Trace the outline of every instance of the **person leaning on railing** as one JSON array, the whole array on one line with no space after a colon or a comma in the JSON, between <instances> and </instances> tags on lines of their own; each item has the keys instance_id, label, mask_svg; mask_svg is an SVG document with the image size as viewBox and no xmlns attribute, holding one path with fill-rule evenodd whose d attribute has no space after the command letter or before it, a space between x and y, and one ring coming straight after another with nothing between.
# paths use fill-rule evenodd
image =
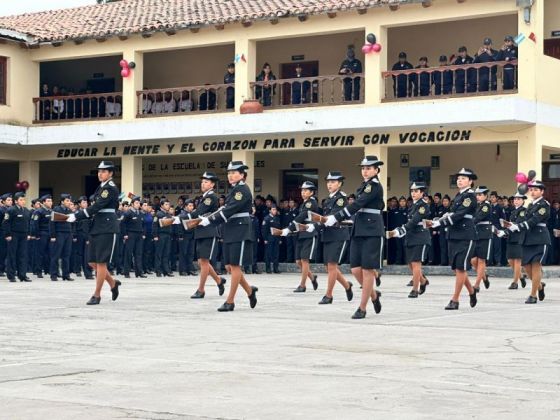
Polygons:
<instances>
[{"instance_id":1,"label":"person leaning on railing","mask_svg":"<svg viewBox=\"0 0 560 420\"><path fill-rule=\"evenodd\" d=\"M235 90L233 86L235 85L235 63L229 63L227 67L227 71L224 77L224 82L222 83L229 85L226 90L226 109L233 109L235 104Z\"/></svg>"},{"instance_id":2,"label":"person leaning on railing","mask_svg":"<svg viewBox=\"0 0 560 420\"><path fill-rule=\"evenodd\" d=\"M479 82L478 91L481 92L486 92L490 90L495 91L497 88L497 66L492 66L491 68L487 67L481 67L478 71L478 84ZM474 59L474 64L483 63L495 62L498 55L498 51L492 49L492 40L488 37L484 39L482 48L480 47Z\"/></svg>"},{"instance_id":3,"label":"person leaning on railing","mask_svg":"<svg viewBox=\"0 0 560 420\"><path fill-rule=\"evenodd\" d=\"M409 76L405 74L401 74L397 76L392 75L393 83L393 91L394 97L398 98L402 98L410 96L412 89L412 85ZM411 63L407 61L407 54L404 52L400 52L398 57L399 61L392 66L392 71L401 71L413 69L413 67Z\"/></svg>"},{"instance_id":4,"label":"person leaning on railing","mask_svg":"<svg viewBox=\"0 0 560 420\"><path fill-rule=\"evenodd\" d=\"M259 82L264 82L255 86L255 95L256 99L261 99L263 106L272 106L272 98L276 91L276 86L273 82L272 86L268 82L277 80L276 76L272 73L270 63L264 63L261 73L257 76L256 81Z\"/></svg>"},{"instance_id":5,"label":"person leaning on railing","mask_svg":"<svg viewBox=\"0 0 560 420\"><path fill-rule=\"evenodd\" d=\"M476 87L477 71L474 69L459 69L455 71L454 77L455 81L455 93L465 93L465 88L467 92L476 92ZM461 46L458 50L458 55L456 59L453 63L453 65L459 65L464 66L473 63L473 58L468 55L466 46Z\"/></svg>"},{"instance_id":6,"label":"person leaning on railing","mask_svg":"<svg viewBox=\"0 0 560 420\"><path fill-rule=\"evenodd\" d=\"M518 56L518 52L517 48L514 44L514 40L512 36L509 35L504 38L504 44L501 48L497 55L497 61L513 61L517 60ZM516 66L511 64L506 64L503 68L503 90L510 90L516 88Z\"/></svg>"},{"instance_id":7,"label":"person leaning on railing","mask_svg":"<svg viewBox=\"0 0 560 420\"><path fill-rule=\"evenodd\" d=\"M351 76L353 75L362 73L362 64L360 60L355 57L354 47L348 47L346 59L342 63L339 72L339 74ZM343 79L344 89L344 100L349 101L353 100L357 102L360 98L360 91L361 77L347 77Z\"/></svg>"}]
</instances>

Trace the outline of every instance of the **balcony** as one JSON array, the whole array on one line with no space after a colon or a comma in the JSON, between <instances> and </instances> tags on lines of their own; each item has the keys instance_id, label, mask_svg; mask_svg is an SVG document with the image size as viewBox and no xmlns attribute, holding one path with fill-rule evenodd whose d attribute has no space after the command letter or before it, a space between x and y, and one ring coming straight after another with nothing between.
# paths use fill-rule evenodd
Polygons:
<instances>
[{"instance_id":1,"label":"balcony","mask_svg":"<svg viewBox=\"0 0 560 420\"><path fill-rule=\"evenodd\" d=\"M33 98L34 112L33 123L54 123L64 121L81 121L122 119L122 92L109 93L39 97Z\"/></svg>"}]
</instances>

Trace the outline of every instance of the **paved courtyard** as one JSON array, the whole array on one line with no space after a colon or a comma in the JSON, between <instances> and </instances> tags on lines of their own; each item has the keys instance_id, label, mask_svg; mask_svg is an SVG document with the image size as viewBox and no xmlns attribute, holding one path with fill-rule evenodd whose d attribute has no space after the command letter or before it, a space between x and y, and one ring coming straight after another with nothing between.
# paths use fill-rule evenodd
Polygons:
<instances>
[{"instance_id":1,"label":"paved courtyard","mask_svg":"<svg viewBox=\"0 0 560 420\"><path fill-rule=\"evenodd\" d=\"M0 419L280 419L435 419L439 418L530 419L560 418L560 282L549 278L546 300L533 306L523 304L529 289L506 290L509 279L492 279L490 290L482 290L477 308L471 309L465 294L458 312L444 312L453 285L451 276L433 277L426 294L417 300L408 299L407 276L383 276L383 312L376 316L370 306L366 320L351 320L361 290L355 285L356 301L348 303L341 288L336 288L334 305L317 306L325 286L325 275L320 275L320 290L298 295L291 293L299 278L294 274L248 276L251 282L259 287L259 305L252 311L244 294L239 294L235 313L219 313L215 310L223 301L214 285L207 288L207 298L199 302L188 299L198 283L196 277L132 279L124 281L118 302L112 302L107 288L98 307L86 307L94 282L80 279L72 283L35 280L29 284L0 281Z\"/></svg>"}]
</instances>

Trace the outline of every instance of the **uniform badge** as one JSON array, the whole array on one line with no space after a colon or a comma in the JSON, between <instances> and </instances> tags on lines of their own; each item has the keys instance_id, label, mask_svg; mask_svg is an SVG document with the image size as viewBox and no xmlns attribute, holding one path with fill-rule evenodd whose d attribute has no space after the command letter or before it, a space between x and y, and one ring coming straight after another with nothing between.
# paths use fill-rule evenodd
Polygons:
<instances>
[{"instance_id":1,"label":"uniform badge","mask_svg":"<svg viewBox=\"0 0 560 420\"><path fill-rule=\"evenodd\" d=\"M102 199L103 198L107 198L109 194L109 191L107 190L103 190L101 194Z\"/></svg>"},{"instance_id":2,"label":"uniform badge","mask_svg":"<svg viewBox=\"0 0 560 420\"><path fill-rule=\"evenodd\" d=\"M482 212L487 213L489 210L488 206L483 206L482 211Z\"/></svg>"},{"instance_id":3,"label":"uniform badge","mask_svg":"<svg viewBox=\"0 0 560 420\"><path fill-rule=\"evenodd\" d=\"M34 215L33 218L33 220L38 220L39 218L39 216L38 215Z\"/></svg>"},{"instance_id":4,"label":"uniform badge","mask_svg":"<svg viewBox=\"0 0 560 420\"><path fill-rule=\"evenodd\" d=\"M520 214L520 217L524 217L525 215L525 211L521 211L523 212L520 212L519 216Z\"/></svg>"},{"instance_id":5,"label":"uniform badge","mask_svg":"<svg viewBox=\"0 0 560 420\"><path fill-rule=\"evenodd\" d=\"M342 207L344 204L344 200L341 198L339 198L336 203L337 206Z\"/></svg>"},{"instance_id":6,"label":"uniform badge","mask_svg":"<svg viewBox=\"0 0 560 420\"><path fill-rule=\"evenodd\" d=\"M204 204L208 206L209 205L211 204L211 200L210 198L206 198L204 201Z\"/></svg>"},{"instance_id":7,"label":"uniform badge","mask_svg":"<svg viewBox=\"0 0 560 420\"><path fill-rule=\"evenodd\" d=\"M9 214L7 213L5 213L4 219L7 220L9 220Z\"/></svg>"},{"instance_id":8,"label":"uniform badge","mask_svg":"<svg viewBox=\"0 0 560 420\"><path fill-rule=\"evenodd\" d=\"M239 201L240 200L242 199L243 195L241 192L237 192L234 196L234 199Z\"/></svg>"},{"instance_id":9,"label":"uniform badge","mask_svg":"<svg viewBox=\"0 0 560 420\"><path fill-rule=\"evenodd\" d=\"M369 184L365 187L364 192L366 193L370 193L372 191L372 187L371 184Z\"/></svg>"},{"instance_id":10,"label":"uniform badge","mask_svg":"<svg viewBox=\"0 0 560 420\"><path fill-rule=\"evenodd\" d=\"M471 203L471 199L470 198L466 198L463 202L462 204L464 205L462 206L469 207Z\"/></svg>"},{"instance_id":11,"label":"uniform badge","mask_svg":"<svg viewBox=\"0 0 560 420\"><path fill-rule=\"evenodd\" d=\"M424 207L420 207L419 209L419 213L423 215L423 213L424 215L426 211Z\"/></svg>"},{"instance_id":12,"label":"uniform badge","mask_svg":"<svg viewBox=\"0 0 560 420\"><path fill-rule=\"evenodd\" d=\"M153 222L157 222L158 221L158 217L156 216L154 216L153 221Z\"/></svg>"},{"instance_id":13,"label":"uniform badge","mask_svg":"<svg viewBox=\"0 0 560 420\"><path fill-rule=\"evenodd\" d=\"M112 180L111 181L110 180L108 184L115 187L116 185Z\"/></svg>"},{"instance_id":14,"label":"uniform badge","mask_svg":"<svg viewBox=\"0 0 560 420\"><path fill-rule=\"evenodd\" d=\"M305 205L306 208L310 208L312 207L312 203L311 202L307 202Z\"/></svg>"},{"instance_id":15,"label":"uniform badge","mask_svg":"<svg viewBox=\"0 0 560 420\"><path fill-rule=\"evenodd\" d=\"M545 215L546 213L546 209L544 208L540 208L542 209L539 209L538 213L541 215Z\"/></svg>"}]
</instances>

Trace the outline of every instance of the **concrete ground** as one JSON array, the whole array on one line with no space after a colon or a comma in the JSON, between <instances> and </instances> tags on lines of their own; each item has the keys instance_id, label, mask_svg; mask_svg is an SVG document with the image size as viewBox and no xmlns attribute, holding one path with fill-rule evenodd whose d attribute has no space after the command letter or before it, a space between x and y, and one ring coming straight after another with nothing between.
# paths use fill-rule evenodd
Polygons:
<instances>
[{"instance_id":1,"label":"concrete ground","mask_svg":"<svg viewBox=\"0 0 560 420\"><path fill-rule=\"evenodd\" d=\"M194 277L133 279L123 281L120 299L111 303L109 290L105 288L101 306L86 307L94 282L80 279L72 283L35 280L29 284L0 281L0 419L312 419L369 419L376 418L437 419L441 418L528 419L560 418L560 282L548 279L547 300L531 306L523 304L529 289L507 290L508 279L492 279L490 290L482 290L477 308L471 309L465 293L459 311L444 311L452 289L451 276L433 277L425 295L416 300L408 299L407 276L383 276L383 311L377 316L370 305L366 320L350 320L358 301L347 302L341 287L336 288L334 305L318 306L325 284L325 275L319 276L320 290L298 295L291 293L299 278L294 274L247 276L259 289L259 305L252 311L241 291L234 313L219 313L215 310L223 301L214 285L208 286L206 299L198 302L188 299L198 283Z\"/></svg>"}]
</instances>

